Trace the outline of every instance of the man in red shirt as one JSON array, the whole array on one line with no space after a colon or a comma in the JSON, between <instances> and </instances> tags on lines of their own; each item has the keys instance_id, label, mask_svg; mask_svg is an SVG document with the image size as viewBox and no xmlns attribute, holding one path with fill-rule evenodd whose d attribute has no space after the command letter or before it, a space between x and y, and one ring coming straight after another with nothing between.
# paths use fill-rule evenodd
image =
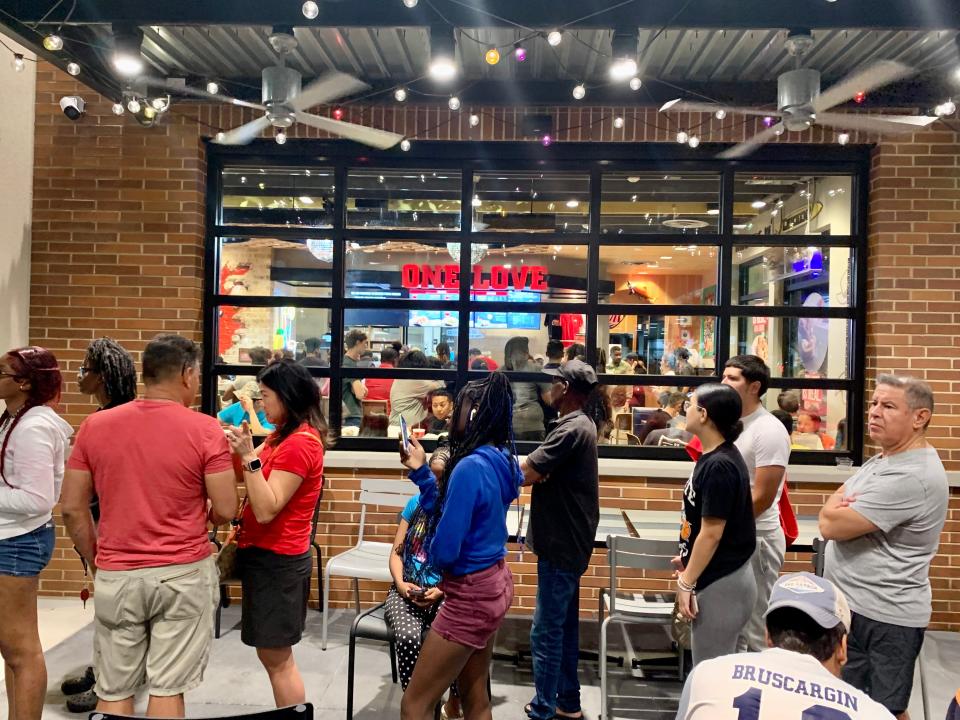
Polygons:
<instances>
[{"instance_id":1,"label":"man in red shirt","mask_svg":"<svg viewBox=\"0 0 960 720\"><path fill-rule=\"evenodd\" d=\"M218 525L232 519L238 505L230 450L217 420L190 410L199 388L199 346L178 335L161 335L149 343L143 354L144 398L91 415L82 423L67 468L60 500L67 531L84 559L97 567L94 651L99 712L116 715L133 715L135 691L145 683L149 684L149 717L184 717L183 693L200 684L213 636L213 617L218 595L218 576L205 531L208 518ZM88 506L94 490L100 499L100 525L95 526Z\"/></svg>"}]
</instances>

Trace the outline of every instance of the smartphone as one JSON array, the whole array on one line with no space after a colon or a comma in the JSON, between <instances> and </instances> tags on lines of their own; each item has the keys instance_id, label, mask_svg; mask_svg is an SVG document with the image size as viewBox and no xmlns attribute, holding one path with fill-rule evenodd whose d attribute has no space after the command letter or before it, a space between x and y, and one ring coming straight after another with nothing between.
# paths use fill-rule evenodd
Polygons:
<instances>
[{"instance_id":1,"label":"smartphone","mask_svg":"<svg viewBox=\"0 0 960 720\"><path fill-rule=\"evenodd\" d=\"M405 453L410 453L410 438L409 429L405 419L401 414L400 419L400 425L403 448Z\"/></svg>"},{"instance_id":2,"label":"smartphone","mask_svg":"<svg viewBox=\"0 0 960 720\"><path fill-rule=\"evenodd\" d=\"M422 589L418 589L420 590L412 590L411 589L410 594L416 597L421 597L421 598L425 596L426 590Z\"/></svg>"}]
</instances>

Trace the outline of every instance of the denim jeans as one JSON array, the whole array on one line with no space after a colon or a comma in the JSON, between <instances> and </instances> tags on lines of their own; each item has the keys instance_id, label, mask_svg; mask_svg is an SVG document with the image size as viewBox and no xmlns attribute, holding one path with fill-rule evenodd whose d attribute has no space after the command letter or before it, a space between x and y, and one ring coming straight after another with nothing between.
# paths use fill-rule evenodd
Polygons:
<instances>
[{"instance_id":1,"label":"denim jeans","mask_svg":"<svg viewBox=\"0 0 960 720\"><path fill-rule=\"evenodd\" d=\"M580 687L578 675L579 629L579 591L580 575L558 569L543 559L538 559L538 584L536 606L531 633L531 646L536 694L530 704L529 717L533 720L551 720L557 710L571 714L580 712Z\"/></svg>"}]
</instances>

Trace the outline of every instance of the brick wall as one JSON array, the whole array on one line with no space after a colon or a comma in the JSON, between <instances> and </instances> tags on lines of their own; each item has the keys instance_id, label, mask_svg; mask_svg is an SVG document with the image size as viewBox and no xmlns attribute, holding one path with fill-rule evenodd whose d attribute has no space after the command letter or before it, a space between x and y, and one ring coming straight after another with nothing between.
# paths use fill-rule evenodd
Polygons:
<instances>
[{"instance_id":1,"label":"brick wall","mask_svg":"<svg viewBox=\"0 0 960 720\"><path fill-rule=\"evenodd\" d=\"M254 117L242 108L176 104L160 126L149 130L110 112L111 100L99 96L61 72L41 62L38 69L31 321L31 341L52 348L68 371L63 414L75 426L93 408L72 382L88 342L99 335L112 335L138 355L147 340L162 329L200 338L205 170L202 138ZM932 129L876 146L871 181L868 348L867 382L880 371L905 371L928 378L937 390L938 406L930 435L949 468L960 469L960 368L953 328L960 319L960 259L954 239L960 220L958 135L939 123ZM711 116L679 116L671 126L652 109L578 107L536 109L556 117L555 141L606 141L671 142L678 126L696 130L704 141L739 141L754 133L756 122L718 121ZM423 140L516 140L516 123L526 108L463 108L460 112L412 106L363 109L348 106L345 119L372 124ZM951 517L933 568L936 626L960 630L960 497L951 495ZM326 558L355 541L358 480L335 474L331 476L319 535ZM677 484L610 479L603 484L605 506L676 508L680 489ZM49 595L78 593L83 575L62 529L54 559L42 577L41 590ZM518 584L517 608L532 608L534 568L528 556L514 568ZM64 94L82 94L87 101L87 116L79 123L68 122L56 105ZM604 559L597 553L584 584L584 608L594 608ZM804 486L793 495L804 513L814 513L830 488ZM817 128L802 136L786 136L779 141L830 142L833 131ZM378 516L378 535L390 540L395 529L393 512ZM336 603L351 601L348 584L337 582L332 595ZM296 127L293 136L323 137L317 129ZM364 600L373 601L383 589L364 586ZM470 129L467 117L473 112L481 114L480 126ZM622 130L611 127L615 114L627 118ZM850 142L868 142L876 139L854 133Z\"/></svg>"}]
</instances>

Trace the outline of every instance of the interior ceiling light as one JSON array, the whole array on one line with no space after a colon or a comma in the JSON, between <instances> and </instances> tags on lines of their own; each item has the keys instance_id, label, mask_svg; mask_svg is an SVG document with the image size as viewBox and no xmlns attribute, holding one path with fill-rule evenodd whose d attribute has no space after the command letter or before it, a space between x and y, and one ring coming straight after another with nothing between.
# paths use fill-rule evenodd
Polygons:
<instances>
[{"instance_id":1,"label":"interior ceiling light","mask_svg":"<svg viewBox=\"0 0 960 720\"><path fill-rule=\"evenodd\" d=\"M404 87L400 87L395 90L394 95L396 102L405 102L408 96L407 91Z\"/></svg>"},{"instance_id":2,"label":"interior ceiling light","mask_svg":"<svg viewBox=\"0 0 960 720\"><path fill-rule=\"evenodd\" d=\"M612 58L609 70L610 78L616 82L626 81L637 75L637 64L636 60L638 39L637 32L619 32L614 32L612 40Z\"/></svg>"},{"instance_id":3,"label":"interior ceiling light","mask_svg":"<svg viewBox=\"0 0 960 720\"><path fill-rule=\"evenodd\" d=\"M566 202L566 207L572 209L579 207L579 201L575 199L570 200Z\"/></svg>"},{"instance_id":4,"label":"interior ceiling light","mask_svg":"<svg viewBox=\"0 0 960 720\"><path fill-rule=\"evenodd\" d=\"M767 203L765 201L757 199L759 200L752 201L751 206L756 209L761 209L765 207Z\"/></svg>"},{"instance_id":5,"label":"interior ceiling light","mask_svg":"<svg viewBox=\"0 0 960 720\"><path fill-rule=\"evenodd\" d=\"M314 201L311 197L303 195L298 197L298 201L303 204L309 205L313 205Z\"/></svg>"},{"instance_id":6,"label":"interior ceiling light","mask_svg":"<svg viewBox=\"0 0 960 720\"><path fill-rule=\"evenodd\" d=\"M411 9L415 8L418 4L418 0L403 0L403 2L404 6L410 9Z\"/></svg>"},{"instance_id":7,"label":"interior ceiling light","mask_svg":"<svg viewBox=\"0 0 960 720\"><path fill-rule=\"evenodd\" d=\"M77 62L73 62L68 63L66 68L68 73L72 76L78 76L81 72L81 67Z\"/></svg>"},{"instance_id":8,"label":"interior ceiling light","mask_svg":"<svg viewBox=\"0 0 960 720\"><path fill-rule=\"evenodd\" d=\"M561 44L563 36L561 31L557 30L552 30L547 36L547 40L549 45L555 47Z\"/></svg>"},{"instance_id":9,"label":"interior ceiling light","mask_svg":"<svg viewBox=\"0 0 960 720\"><path fill-rule=\"evenodd\" d=\"M313 0L308 0L303 3L301 10L304 16L308 19L313 20L317 18L319 14L319 5Z\"/></svg>"},{"instance_id":10,"label":"interior ceiling light","mask_svg":"<svg viewBox=\"0 0 960 720\"><path fill-rule=\"evenodd\" d=\"M455 43L452 29L445 26L432 28L430 36L431 48L431 60L429 68L429 75L438 82L450 82L457 74L455 62Z\"/></svg>"},{"instance_id":11,"label":"interior ceiling light","mask_svg":"<svg viewBox=\"0 0 960 720\"><path fill-rule=\"evenodd\" d=\"M712 216L714 216L719 215L719 211L720 212L718 208L711 208L707 210L706 214Z\"/></svg>"},{"instance_id":12,"label":"interior ceiling light","mask_svg":"<svg viewBox=\"0 0 960 720\"><path fill-rule=\"evenodd\" d=\"M140 75L144 69L144 63L141 53L142 32L137 28L124 28L118 29L114 27L114 51L112 61L113 66L123 77L134 77Z\"/></svg>"},{"instance_id":13,"label":"interior ceiling light","mask_svg":"<svg viewBox=\"0 0 960 720\"><path fill-rule=\"evenodd\" d=\"M487 64L493 66L498 64L501 58L500 53L498 49L494 47L487 50L485 54L485 60Z\"/></svg>"},{"instance_id":14,"label":"interior ceiling light","mask_svg":"<svg viewBox=\"0 0 960 720\"><path fill-rule=\"evenodd\" d=\"M49 51L52 52L60 51L64 45L62 37L56 33L52 33L44 38L42 43L44 48Z\"/></svg>"},{"instance_id":15,"label":"interior ceiling light","mask_svg":"<svg viewBox=\"0 0 960 720\"><path fill-rule=\"evenodd\" d=\"M580 83L573 88L572 94L575 99L580 100L584 99L586 93L586 89L584 84Z\"/></svg>"},{"instance_id":16,"label":"interior ceiling light","mask_svg":"<svg viewBox=\"0 0 960 720\"><path fill-rule=\"evenodd\" d=\"M629 82L629 86L631 90L635 91L639 90L642 86L642 80L638 77L632 77Z\"/></svg>"}]
</instances>

